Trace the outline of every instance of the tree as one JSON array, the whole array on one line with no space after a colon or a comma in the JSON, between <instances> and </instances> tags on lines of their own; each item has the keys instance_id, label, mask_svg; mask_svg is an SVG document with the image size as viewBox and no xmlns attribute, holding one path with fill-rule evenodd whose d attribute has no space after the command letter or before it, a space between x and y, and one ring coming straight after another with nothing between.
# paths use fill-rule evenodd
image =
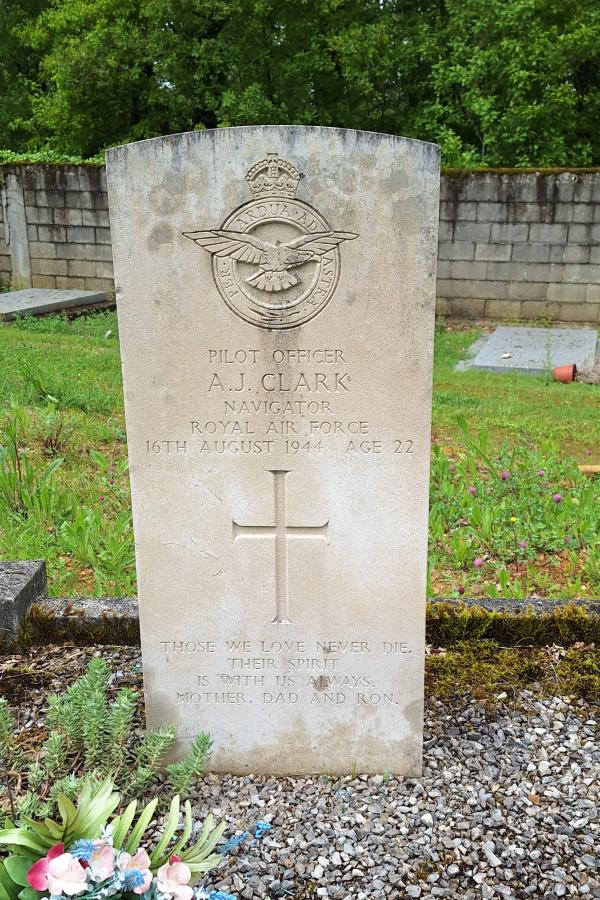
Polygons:
<instances>
[{"instance_id":1,"label":"tree","mask_svg":"<svg viewBox=\"0 0 600 900\"><path fill-rule=\"evenodd\" d=\"M31 97L36 88L36 78L40 60L37 52L23 45L20 28L37 17L47 4L46 0L0 0L0 147L11 149L19 149L27 139L27 132L23 122L31 116Z\"/></svg>"},{"instance_id":2,"label":"tree","mask_svg":"<svg viewBox=\"0 0 600 900\"><path fill-rule=\"evenodd\" d=\"M600 5L594 0L264 0L22 0L16 23L0 28L0 48L10 44L10 74L19 59L28 60L26 76L0 76L0 91L9 99L0 115L0 145L10 136L24 147L49 147L62 152L92 155L113 144L182 130L259 123L319 124L399 133L441 143L445 163L475 165L588 165L600 162Z\"/></svg>"}]
</instances>

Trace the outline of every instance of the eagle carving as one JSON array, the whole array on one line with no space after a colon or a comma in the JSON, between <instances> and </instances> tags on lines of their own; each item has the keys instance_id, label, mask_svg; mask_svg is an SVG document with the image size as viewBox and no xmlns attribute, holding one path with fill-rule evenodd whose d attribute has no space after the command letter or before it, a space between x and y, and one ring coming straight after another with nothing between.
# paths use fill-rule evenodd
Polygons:
<instances>
[{"instance_id":1,"label":"eagle carving","mask_svg":"<svg viewBox=\"0 0 600 900\"><path fill-rule=\"evenodd\" d=\"M245 281L259 290L270 292L284 291L300 282L298 275L291 270L308 262L318 259L344 241L357 239L358 235L350 232L326 231L308 234L286 241L270 241L262 240L252 234L228 230L214 230L183 232L185 236L196 243L212 255L220 258L227 257L259 267Z\"/></svg>"}]
</instances>

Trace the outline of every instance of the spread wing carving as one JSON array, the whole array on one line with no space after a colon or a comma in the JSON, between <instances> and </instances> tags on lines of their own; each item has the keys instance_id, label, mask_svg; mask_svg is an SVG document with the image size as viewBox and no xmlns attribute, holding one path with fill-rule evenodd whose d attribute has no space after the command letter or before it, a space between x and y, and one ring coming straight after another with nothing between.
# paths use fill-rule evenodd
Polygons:
<instances>
[{"instance_id":1,"label":"spread wing carving","mask_svg":"<svg viewBox=\"0 0 600 900\"><path fill-rule=\"evenodd\" d=\"M311 251L312 256L321 256L345 240L352 240L358 237L356 233L331 231L329 232L321 232L313 234L303 235L301 237L285 242L285 246L291 250L302 248L306 251Z\"/></svg>"},{"instance_id":2,"label":"spread wing carving","mask_svg":"<svg viewBox=\"0 0 600 900\"><path fill-rule=\"evenodd\" d=\"M266 244L257 238L245 233L217 229L204 231L182 233L211 254L220 257L230 257L239 261L259 265L265 261Z\"/></svg>"},{"instance_id":3,"label":"spread wing carving","mask_svg":"<svg viewBox=\"0 0 600 900\"><path fill-rule=\"evenodd\" d=\"M355 239L359 236L355 233L331 231L308 234L286 241L263 241L250 234L233 231L215 229L204 231L182 233L188 238L196 243L212 255L221 258L226 257L258 266L257 270L244 280L260 290L271 292L280 292L300 283L300 277L289 270L315 260L339 245L342 241Z\"/></svg>"}]
</instances>

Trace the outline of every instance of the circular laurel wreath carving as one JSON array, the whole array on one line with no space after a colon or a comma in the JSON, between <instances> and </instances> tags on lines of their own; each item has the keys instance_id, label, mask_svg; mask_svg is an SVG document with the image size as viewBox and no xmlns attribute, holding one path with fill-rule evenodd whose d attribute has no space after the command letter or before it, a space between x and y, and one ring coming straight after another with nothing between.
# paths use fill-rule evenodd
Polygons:
<instances>
[{"instance_id":1,"label":"circular laurel wreath carving","mask_svg":"<svg viewBox=\"0 0 600 900\"><path fill-rule=\"evenodd\" d=\"M358 235L351 232L335 231L316 209L295 197L300 178L298 170L290 163L273 154L251 167L246 177L253 199L234 210L226 219L220 228L183 234L212 255L212 268L215 284L226 305L244 321L261 328L280 329L297 327L318 315L331 300L339 280L341 261L340 246L344 241L357 239Z\"/></svg>"}]
</instances>

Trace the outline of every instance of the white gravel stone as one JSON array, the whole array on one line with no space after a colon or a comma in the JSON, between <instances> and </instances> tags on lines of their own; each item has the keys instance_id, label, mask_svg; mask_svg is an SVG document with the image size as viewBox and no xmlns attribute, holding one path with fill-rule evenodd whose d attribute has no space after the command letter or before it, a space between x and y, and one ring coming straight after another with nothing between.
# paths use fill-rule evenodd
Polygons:
<instances>
[{"instance_id":1,"label":"white gravel stone","mask_svg":"<svg viewBox=\"0 0 600 900\"><path fill-rule=\"evenodd\" d=\"M208 776L198 784L194 805L199 818L216 806L230 825L226 837L246 829L252 833L258 820L268 818L273 828L257 841L247 841L223 859L218 869L207 876L207 887L232 891L245 900L262 900L266 897L328 897L332 900L377 900L427 896L465 900L523 900L565 896L600 897L600 882L596 849L600 841L600 749L596 740L597 719L593 708L580 701L541 697L533 691L524 692L504 705L497 699L493 711L472 698L447 704L430 698L426 709L423 777L400 779L390 776L269 778L254 776Z\"/></svg>"}]
</instances>

